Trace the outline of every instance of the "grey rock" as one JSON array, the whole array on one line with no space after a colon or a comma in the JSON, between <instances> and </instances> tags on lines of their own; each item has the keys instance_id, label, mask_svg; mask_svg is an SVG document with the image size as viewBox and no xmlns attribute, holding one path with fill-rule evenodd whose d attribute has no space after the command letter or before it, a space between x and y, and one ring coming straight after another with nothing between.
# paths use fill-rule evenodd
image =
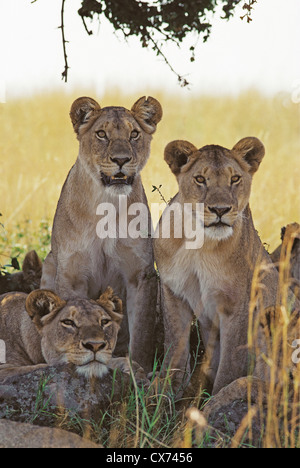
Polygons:
<instances>
[{"instance_id":1,"label":"grey rock","mask_svg":"<svg viewBox=\"0 0 300 468\"><path fill-rule=\"evenodd\" d=\"M60 429L40 427L27 424L4 420L0 420L0 448L101 448L101 447L76 435Z\"/></svg>"},{"instance_id":2,"label":"grey rock","mask_svg":"<svg viewBox=\"0 0 300 468\"><path fill-rule=\"evenodd\" d=\"M88 380L84 377L77 374L74 366L64 365L39 370L23 375L6 379L3 385L0 385L0 419L8 419L20 422L28 422L44 426L54 426L57 422L57 418L68 415L70 418L74 415L87 420L99 421L111 403L121 401L125 398L129 388L129 376L118 371L114 373L112 371L101 379Z\"/></svg>"}]
</instances>

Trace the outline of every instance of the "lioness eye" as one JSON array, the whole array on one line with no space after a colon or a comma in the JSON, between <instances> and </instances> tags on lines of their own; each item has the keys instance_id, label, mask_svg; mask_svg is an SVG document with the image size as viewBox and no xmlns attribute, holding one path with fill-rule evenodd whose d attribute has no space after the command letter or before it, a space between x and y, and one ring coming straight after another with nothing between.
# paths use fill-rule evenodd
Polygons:
<instances>
[{"instance_id":1,"label":"lioness eye","mask_svg":"<svg viewBox=\"0 0 300 468\"><path fill-rule=\"evenodd\" d=\"M205 184L206 180L203 176L198 176L196 177L195 178L196 182L199 184Z\"/></svg>"},{"instance_id":2,"label":"lioness eye","mask_svg":"<svg viewBox=\"0 0 300 468\"><path fill-rule=\"evenodd\" d=\"M97 132L96 133L97 138L99 138L101 140L106 140L107 138L106 132L102 130L101 130Z\"/></svg>"},{"instance_id":3,"label":"lioness eye","mask_svg":"<svg viewBox=\"0 0 300 468\"><path fill-rule=\"evenodd\" d=\"M138 131L135 130L131 132L131 139L136 140L139 138L140 134Z\"/></svg>"},{"instance_id":4,"label":"lioness eye","mask_svg":"<svg viewBox=\"0 0 300 468\"><path fill-rule=\"evenodd\" d=\"M237 175L233 176L231 179L231 183L234 184L238 183L241 179L241 176Z\"/></svg>"},{"instance_id":5,"label":"lioness eye","mask_svg":"<svg viewBox=\"0 0 300 468\"><path fill-rule=\"evenodd\" d=\"M69 319L64 319L66 320L62 320L61 323L66 326L68 327L72 327L76 328L76 326L75 322Z\"/></svg>"},{"instance_id":6,"label":"lioness eye","mask_svg":"<svg viewBox=\"0 0 300 468\"><path fill-rule=\"evenodd\" d=\"M102 321L101 319L101 326L104 327L112 322L110 321L112 320L107 319L103 319Z\"/></svg>"}]
</instances>

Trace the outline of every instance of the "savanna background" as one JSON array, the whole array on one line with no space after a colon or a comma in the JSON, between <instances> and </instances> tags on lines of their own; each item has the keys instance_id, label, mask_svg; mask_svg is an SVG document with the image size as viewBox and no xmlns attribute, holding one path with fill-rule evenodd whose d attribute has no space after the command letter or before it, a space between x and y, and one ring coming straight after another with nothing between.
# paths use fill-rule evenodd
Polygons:
<instances>
[{"instance_id":1,"label":"savanna background","mask_svg":"<svg viewBox=\"0 0 300 468\"><path fill-rule=\"evenodd\" d=\"M78 154L78 145L69 117L71 103L82 94L97 99L102 106L117 105L129 108L141 95L152 95L161 102L165 114L153 139L151 156L142 175L149 203L161 202L161 194L152 187L158 187L166 201L177 193L177 183L163 159L164 148L173 139L185 139L200 147L211 143L231 148L244 136L257 136L266 146L266 155L254 179L250 201L256 228L268 251L272 252L280 242L280 227L300 220L300 106L300 32L299 28L300 12L298 0L258 0L249 23L239 18L246 12L240 9L228 23L216 15L210 39L204 44L199 40L194 63L189 62L191 39L178 50L174 45L166 49L167 56L177 71L187 76L190 86L184 89L179 86L176 77L162 60L157 58L153 52L142 50L139 43L132 38L125 42L115 37L113 29L104 21L100 26L90 24L95 36L87 37L76 12L82 1L66 2L66 28L70 66L68 83L61 83L61 73L64 67L60 33L57 28L60 23L60 0L50 2L10 0L1 16L1 44L10 44L1 48L0 92L0 266L12 273L11 259L16 258L21 265L26 253L34 248L43 260L50 249L52 222L62 185ZM295 388L292 415L288 398L289 389L287 363L283 362L279 374L286 385L283 392L273 383L261 438L254 444L248 436L248 419L244 421L235 438L210 430L197 412L188 415L177 407L168 380L160 382L154 392L134 387L129 399L116 408L109 408L99 423L65 419L56 422L60 427L80 433L108 447L217 447L230 446L299 447L299 379L294 382ZM268 358L276 362L276 348Z\"/></svg>"},{"instance_id":2,"label":"savanna background","mask_svg":"<svg viewBox=\"0 0 300 468\"><path fill-rule=\"evenodd\" d=\"M280 230L283 225L299 220L300 194L299 188L300 174L299 156L300 152L300 133L299 106L293 102L288 94L282 93L273 97L267 97L253 90L231 97L197 96L185 97L159 92L154 95L159 99L164 109L164 117L153 139L151 156L143 174L143 180L149 203L161 202L158 191L153 192L153 186L158 186L167 201L178 192L176 180L163 159L164 147L173 139L187 139L199 147L209 144L217 144L230 148L244 136L258 136L266 146L266 155L258 172L254 178L251 199L251 203L255 224L262 240L271 253L280 242ZM52 220L63 183L78 154L78 144L69 117L69 110L74 99L83 93L79 90L71 95L55 92L12 100L1 106L0 121L1 176L0 183L2 223L1 236L1 265L9 264L9 258L19 256L21 261L25 252L34 248L44 258L49 249ZM101 105L120 105L130 108L140 95L127 95L117 91L108 91L100 101ZM91 97L95 97L95 92L90 90Z\"/></svg>"}]
</instances>

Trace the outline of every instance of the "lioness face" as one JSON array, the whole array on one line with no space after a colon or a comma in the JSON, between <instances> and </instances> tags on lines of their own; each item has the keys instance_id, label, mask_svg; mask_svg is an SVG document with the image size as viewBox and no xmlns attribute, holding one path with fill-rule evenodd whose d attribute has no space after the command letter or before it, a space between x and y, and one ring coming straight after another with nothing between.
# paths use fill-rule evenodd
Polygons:
<instances>
[{"instance_id":1,"label":"lioness face","mask_svg":"<svg viewBox=\"0 0 300 468\"><path fill-rule=\"evenodd\" d=\"M136 177L145 165L150 154L150 144L157 125L162 117L162 110L160 104L152 97L142 98L134 104L131 111L121 107L109 107L101 109L98 103L90 98L80 98L74 102L70 113L72 122L80 143L80 150L79 157L85 167L94 178L112 195L128 195L131 191Z\"/></svg>"},{"instance_id":2,"label":"lioness face","mask_svg":"<svg viewBox=\"0 0 300 468\"><path fill-rule=\"evenodd\" d=\"M176 141L169 144L165 151L165 159L178 180L180 197L184 203L192 203L194 207L196 203L204 203L204 219L205 237L217 241L226 239L232 236L237 220L242 218L243 213L249 202L253 172L257 170L264 155L264 148L261 142L255 138L247 138L242 140L231 150L218 146L213 145L204 147L199 150L190 143L183 141Z\"/></svg>"},{"instance_id":3,"label":"lioness face","mask_svg":"<svg viewBox=\"0 0 300 468\"><path fill-rule=\"evenodd\" d=\"M98 301L76 299L65 302L53 293L48 291L35 291L28 296L26 303L26 309L36 326L41 336L41 347L46 362L51 365L66 363L74 364L78 372L88 377L101 377L108 371L107 366L115 347L122 317L121 313L121 301L114 295L110 287Z\"/></svg>"}]
</instances>

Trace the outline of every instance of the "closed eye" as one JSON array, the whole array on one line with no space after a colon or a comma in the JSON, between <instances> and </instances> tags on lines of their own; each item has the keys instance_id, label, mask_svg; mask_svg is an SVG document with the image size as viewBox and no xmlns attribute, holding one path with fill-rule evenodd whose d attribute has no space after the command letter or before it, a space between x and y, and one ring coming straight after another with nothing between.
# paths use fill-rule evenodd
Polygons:
<instances>
[{"instance_id":1,"label":"closed eye","mask_svg":"<svg viewBox=\"0 0 300 468\"><path fill-rule=\"evenodd\" d=\"M241 176L237 175L236 175L232 177L231 180L231 184L236 184L240 182L241 178Z\"/></svg>"},{"instance_id":2,"label":"closed eye","mask_svg":"<svg viewBox=\"0 0 300 468\"><path fill-rule=\"evenodd\" d=\"M77 327L74 321L70 319L64 319L66 320L62 320L61 322L63 326L68 327L77 328Z\"/></svg>"},{"instance_id":3,"label":"closed eye","mask_svg":"<svg viewBox=\"0 0 300 468\"><path fill-rule=\"evenodd\" d=\"M102 319L101 322L101 327L103 328L111 324L113 322L109 319Z\"/></svg>"},{"instance_id":4,"label":"closed eye","mask_svg":"<svg viewBox=\"0 0 300 468\"><path fill-rule=\"evenodd\" d=\"M133 140L138 140L140 136L140 132L136 131L138 130L133 130L131 133L130 139Z\"/></svg>"}]
</instances>

